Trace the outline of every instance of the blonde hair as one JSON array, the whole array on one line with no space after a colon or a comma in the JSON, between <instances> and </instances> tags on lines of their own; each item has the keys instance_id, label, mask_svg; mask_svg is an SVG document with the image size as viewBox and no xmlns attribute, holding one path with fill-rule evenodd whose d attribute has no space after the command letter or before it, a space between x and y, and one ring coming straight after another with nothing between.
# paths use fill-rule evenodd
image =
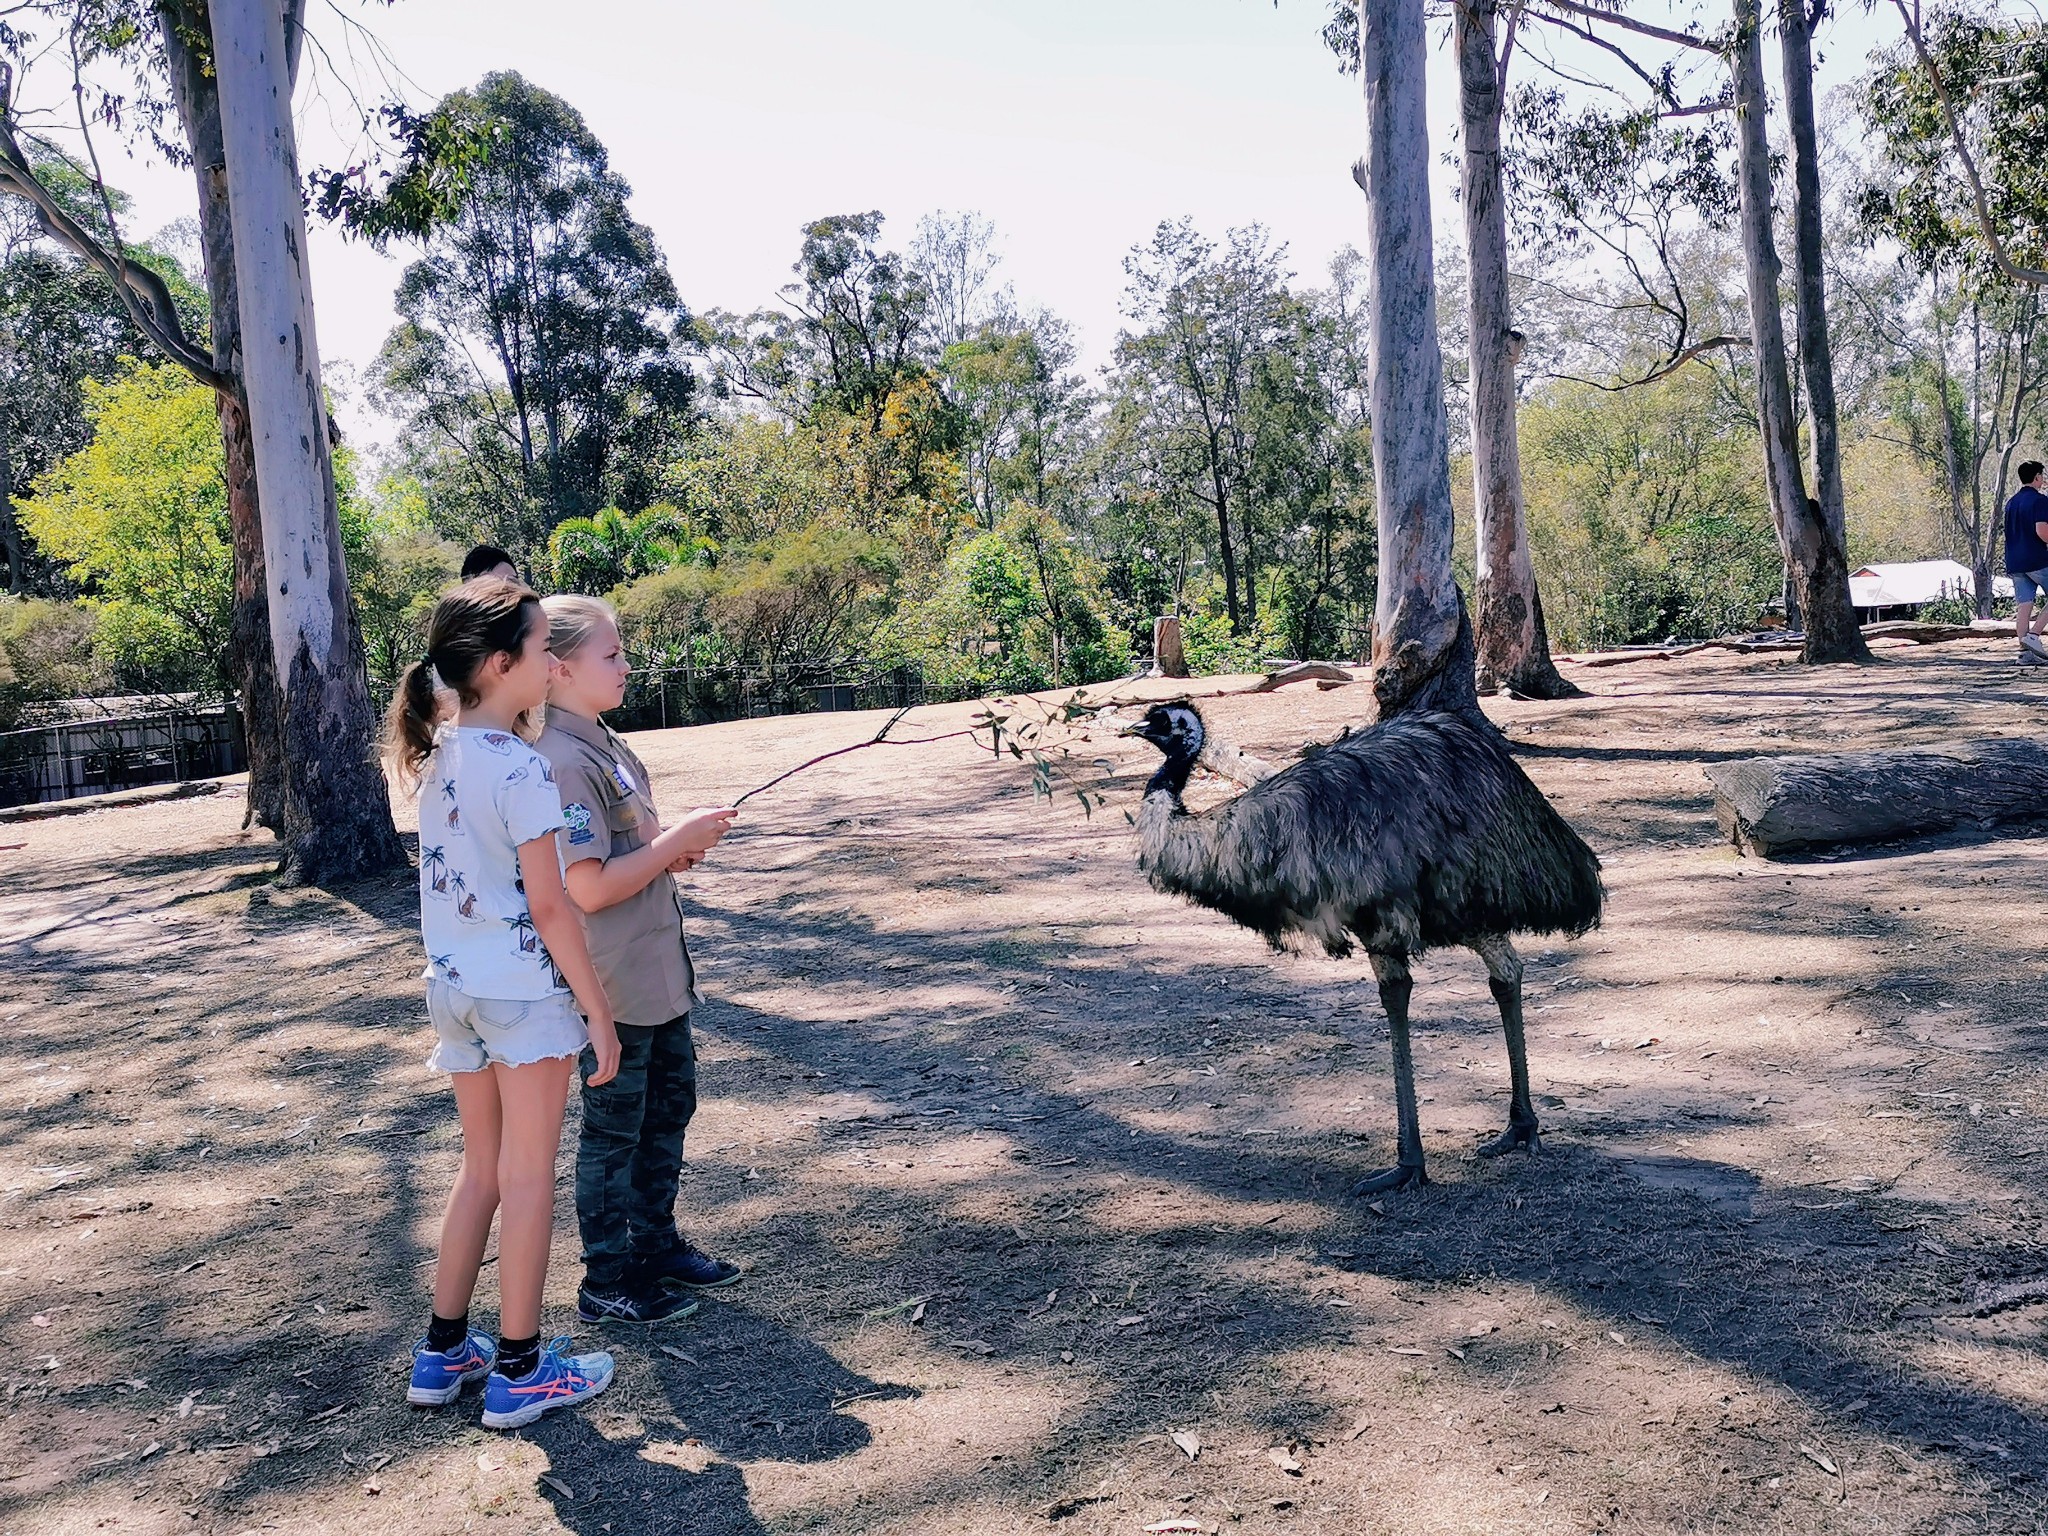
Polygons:
<instances>
[{"instance_id":1,"label":"blonde hair","mask_svg":"<svg viewBox=\"0 0 2048 1536\"><path fill-rule=\"evenodd\" d=\"M598 597L570 594L549 595L540 601L550 623L549 652L559 660L569 660L584 646L602 625L607 625L617 634L619 625L616 612L609 603Z\"/></svg>"}]
</instances>

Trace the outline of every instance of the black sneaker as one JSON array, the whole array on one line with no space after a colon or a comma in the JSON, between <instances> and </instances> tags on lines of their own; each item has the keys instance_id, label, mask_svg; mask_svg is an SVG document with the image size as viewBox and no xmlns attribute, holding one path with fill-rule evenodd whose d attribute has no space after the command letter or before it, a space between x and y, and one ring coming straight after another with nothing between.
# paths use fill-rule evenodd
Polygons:
<instances>
[{"instance_id":1,"label":"black sneaker","mask_svg":"<svg viewBox=\"0 0 2048 1536\"><path fill-rule=\"evenodd\" d=\"M657 1285L620 1285L593 1289L586 1285L578 1289L577 1316L585 1323L608 1322L646 1324L688 1316L695 1312L699 1305Z\"/></svg>"},{"instance_id":2,"label":"black sneaker","mask_svg":"<svg viewBox=\"0 0 2048 1536\"><path fill-rule=\"evenodd\" d=\"M661 1255L641 1260L637 1266L640 1276L653 1286L677 1286L703 1290L726 1287L738 1281L742 1273L738 1265L711 1257L690 1244Z\"/></svg>"}]
</instances>

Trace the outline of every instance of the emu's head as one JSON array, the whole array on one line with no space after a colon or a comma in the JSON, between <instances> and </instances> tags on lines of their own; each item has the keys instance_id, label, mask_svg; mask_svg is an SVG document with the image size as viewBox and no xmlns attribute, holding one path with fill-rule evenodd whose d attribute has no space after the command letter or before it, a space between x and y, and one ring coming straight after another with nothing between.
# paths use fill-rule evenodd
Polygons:
<instances>
[{"instance_id":1,"label":"emu's head","mask_svg":"<svg viewBox=\"0 0 2048 1536\"><path fill-rule=\"evenodd\" d=\"M1153 705L1140 721L1124 730L1121 734L1139 737L1150 742L1162 752L1170 762L1192 764L1200 752L1206 735L1203 720L1193 705L1183 700Z\"/></svg>"}]
</instances>

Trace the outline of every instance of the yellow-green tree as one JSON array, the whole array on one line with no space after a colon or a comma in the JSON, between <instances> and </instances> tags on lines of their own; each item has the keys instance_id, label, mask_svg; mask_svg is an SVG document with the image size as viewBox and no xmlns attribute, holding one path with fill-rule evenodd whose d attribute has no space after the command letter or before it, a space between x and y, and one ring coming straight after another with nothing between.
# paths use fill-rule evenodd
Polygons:
<instances>
[{"instance_id":1,"label":"yellow-green tree","mask_svg":"<svg viewBox=\"0 0 2048 1536\"><path fill-rule=\"evenodd\" d=\"M90 440L38 479L18 513L42 552L62 565L98 614L96 643L123 686L233 692L238 681L230 656L234 566L225 462L214 391L175 368L128 359L113 380L83 385ZM334 465L345 556L352 574L368 568L370 527L356 497L349 457L338 449Z\"/></svg>"},{"instance_id":2,"label":"yellow-green tree","mask_svg":"<svg viewBox=\"0 0 2048 1536\"><path fill-rule=\"evenodd\" d=\"M63 565L100 613L98 644L130 685L232 690L229 662L234 556L228 517L227 487L215 392L177 369L129 360L115 380L82 385L91 440L39 479L19 514L40 549Z\"/></svg>"}]
</instances>

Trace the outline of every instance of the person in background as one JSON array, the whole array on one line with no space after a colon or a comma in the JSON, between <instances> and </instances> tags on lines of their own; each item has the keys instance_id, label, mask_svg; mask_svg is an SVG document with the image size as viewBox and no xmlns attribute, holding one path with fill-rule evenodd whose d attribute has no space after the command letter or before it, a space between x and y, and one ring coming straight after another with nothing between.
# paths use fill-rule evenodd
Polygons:
<instances>
[{"instance_id":1,"label":"person in background","mask_svg":"<svg viewBox=\"0 0 2048 1536\"><path fill-rule=\"evenodd\" d=\"M566 1354L567 1339L542 1344L540 1322L552 1231L555 1168L570 1073L579 1054L590 1060L585 1077L600 1086L616 1074L621 1052L611 1006L591 961L578 914L563 886L557 839L564 813L548 765L516 732L516 722L544 702L551 670L547 619L537 596L518 583L487 577L467 582L440 600L430 619L425 651L403 674L390 710L389 733L400 782L419 795L421 924L426 953L427 1013L437 1041L426 1065L451 1077L462 1134L462 1161L444 1214L427 1336L415 1347L407 1401L424 1408L450 1405L470 1382L485 1378L483 1425L511 1429L606 1390L614 1372L608 1353ZM469 1327L469 1308L495 1215L499 1220L500 1341ZM436 676L458 699L453 722L439 723Z\"/></svg>"},{"instance_id":2,"label":"person in background","mask_svg":"<svg viewBox=\"0 0 2048 1536\"><path fill-rule=\"evenodd\" d=\"M480 544L471 549L462 562L459 575L461 581L466 582L478 576L490 575L516 582L524 581L509 553L495 546Z\"/></svg>"},{"instance_id":3,"label":"person in background","mask_svg":"<svg viewBox=\"0 0 2048 1536\"><path fill-rule=\"evenodd\" d=\"M524 581L510 555L496 546L481 544L471 549L462 562L459 573L459 583L466 583L480 576L492 576L524 586ZM458 702L455 691L443 685L436 687L438 710L437 721L452 721L457 714Z\"/></svg>"},{"instance_id":4,"label":"person in background","mask_svg":"<svg viewBox=\"0 0 2048 1536\"><path fill-rule=\"evenodd\" d=\"M2013 582L2016 601L2015 624L2023 661L2048 661L2048 646L2040 637L2048 631L2048 605L2040 604L2041 594L2048 589L2048 498L2039 485L2044 465L2031 459L2018 465L2020 487L2005 505L2005 567Z\"/></svg>"},{"instance_id":5,"label":"person in background","mask_svg":"<svg viewBox=\"0 0 2048 1536\"><path fill-rule=\"evenodd\" d=\"M544 727L535 745L553 770L562 803L564 880L583 915L592 959L615 1013L620 1041L619 1073L606 1082L592 1053L583 1056L583 1128L577 1157L576 1202L587 1270L577 1307L583 1321L648 1323L696 1310L680 1292L723 1287L739 1279L738 1266L703 1253L677 1232L675 1210L686 1128L698 1103L690 1011L699 1000L673 873L693 866L722 838L737 812L729 807L692 810L666 830L660 825L644 764L599 717L622 702L628 671L613 609L597 598L561 594L544 599L553 663Z\"/></svg>"}]
</instances>

